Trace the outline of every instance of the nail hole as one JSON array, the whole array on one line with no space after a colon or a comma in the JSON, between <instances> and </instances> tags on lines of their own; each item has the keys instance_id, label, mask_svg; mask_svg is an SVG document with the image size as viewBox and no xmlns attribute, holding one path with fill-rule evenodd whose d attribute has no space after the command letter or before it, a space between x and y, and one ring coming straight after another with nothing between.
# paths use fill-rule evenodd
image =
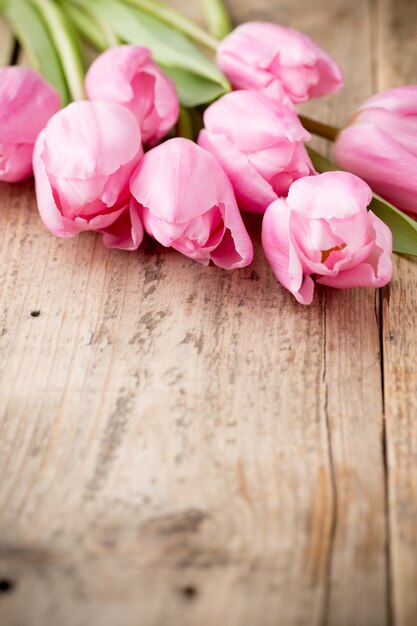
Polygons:
<instances>
[{"instance_id":1,"label":"nail hole","mask_svg":"<svg viewBox=\"0 0 417 626\"><path fill-rule=\"evenodd\" d=\"M9 579L0 579L0 593L4 594L12 592L15 586L15 582Z\"/></svg>"},{"instance_id":2,"label":"nail hole","mask_svg":"<svg viewBox=\"0 0 417 626\"><path fill-rule=\"evenodd\" d=\"M32 311L31 311L30 315L35 318L39 316L40 316L40 310L34 310Z\"/></svg>"},{"instance_id":3,"label":"nail hole","mask_svg":"<svg viewBox=\"0 0 417 626\"><path fill-rule=\"evenodd\" d=\"M190 599L194 599L197 596L198 592L197 588L195 586L191 585L185 585L181 590L182 595L186 598L192 600Z\"/></svg>"}]
</instances>

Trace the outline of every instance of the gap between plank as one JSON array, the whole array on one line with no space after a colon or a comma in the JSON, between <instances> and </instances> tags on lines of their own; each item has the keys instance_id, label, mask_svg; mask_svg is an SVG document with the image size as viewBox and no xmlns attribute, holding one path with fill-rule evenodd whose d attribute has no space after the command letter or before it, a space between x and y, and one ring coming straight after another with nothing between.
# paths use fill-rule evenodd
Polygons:
<instances>
[{"instance_id":1,"label":"gap between plank","mask_svg":"<svg viewBox=\"0 0 417 626\"><path fill-rule=\"evenodd\" d=\"M382 401L382 425L381 440L383 467L384 487L385 522L385 560L386 574L385 578L386 596L387 626L394 626L393 593L393 581L391 547L390 500L389 478L388 435L386 421L385 376L384 333L384 310L383 305L384 293L389 293L389 286L384 289L379 289L375 299L375 309L379 306L379 313L375 310L379 331L379 341ZM379 92L380 35L380 15L381 9L380 0L369 0L368 5L371 48L373 52L372 57L372 92Z\"/></svg>"},{"instance_id":2,"label":"gap between plank","mask_svg":"<svg viewBox=\"0 0 417 626\"><path fill-rule=\"evenodd\" d=\"M376 294L375 303L375 308L376 318L379 330L379 342L381 377L382 409L382 427L381 438L384 484L385 526L385 556L386 574L385 578L386 590L386 600L387 622L387 626L394 626L392 561L391 554L391 528L389 512L390 493L389 486L389 472L388 449L386 421L385 382L384 328L384 315L383 302L385 290L380 288ZM368 5L370 32L370 39L372 54L372 89L376 93L379 89L379 58L380 46L379 35L380 13L380 0L369 0ZM377 302L379 305L379 315L377 309ZM385 289L389 290L389 286Z\"/></svg>"},{"instance_id":3,"label":"gap between plank","mask_svg":"<svg viewBox=\"0 0 417 626\"><path fill-rule=\"evenodd\" d=\"M390 499L388 450L385 401L385 369L384 346L384 324L383 311L384 289L378 289L379 309L379 329L380 351L381 382L383 415L382 416L382 430L381 437L383 462L384 482L385 517L386 525L385 553L386 569L386 596L387 622L388 626L394 626L393 608L392 579L392 563L390 546L391 530L390 517L389 513L390 509L389 505Z\"/></svg>"},{"instance_id":4,"label":"gap between plank","mask_svg":"<svg viewBox=\"0 0 417 626\"><path fill-rule=\"evenodd\" d=\"M328 399L329 395L328 384L326 379L327 369L327 290L323 295L323 322L324 326L323 353L323 373L322 378L325 388L325 393L324 410L327 439L327 447L332 501L331 508L331 521L329 535L329 541L327 554L325 586L323 601L321 622L322 626L328 626L331 588L331 577L334 545L337 525L338 509L338 499L336 475L332 444L331 427L328 409Z\"/></svg>"}]
</instances>

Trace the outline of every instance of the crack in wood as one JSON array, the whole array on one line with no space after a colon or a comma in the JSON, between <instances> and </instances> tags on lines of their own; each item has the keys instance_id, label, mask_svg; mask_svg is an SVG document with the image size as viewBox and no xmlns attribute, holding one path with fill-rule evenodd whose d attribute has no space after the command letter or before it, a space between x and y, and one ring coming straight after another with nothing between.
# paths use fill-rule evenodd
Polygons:
<instances>
[{"instance_id":1,"label":"crack in wood","mask_svg":"<svg viewBox=\"0 0 417 626\"><path fill-rule=\"evenodd\" d=\"M380 289L376 292L375 299L375 304L379 304L379 314L376 320L379 324L381 383L382 399L383 407L381 440L384 478L385 525L386 540L385 541L386 581L387 626L394 626L392 582L393 584L392 574L391 542L390 503L389 472L388 447L386 417L385 392L385 371L384 338L384 330L385 326L384 321L383 309L384 289Z\"/></svg>"},{"instance_id":2,"label":"crack in wood","mask_svg":"<svg viewBox=\"0 0 417 626\"><path fill-rule=\"evenodd\" d=\"M327 308L328 304L327 295L327 290L325 289L323 295L323 372L322 379L325 391L324 396L324 413L327 438L327 446L329 473L332 500L331 511L331 519L327 554L326 573L322 609L322 615L321 622L322 626L328 626L331 590L331 580L333 553L337 526L338 506L338 500L335 464L333 453L332 442L331 423L328 408L329 390L326 376L327 372Z\"/></svg>"}]
</instances>

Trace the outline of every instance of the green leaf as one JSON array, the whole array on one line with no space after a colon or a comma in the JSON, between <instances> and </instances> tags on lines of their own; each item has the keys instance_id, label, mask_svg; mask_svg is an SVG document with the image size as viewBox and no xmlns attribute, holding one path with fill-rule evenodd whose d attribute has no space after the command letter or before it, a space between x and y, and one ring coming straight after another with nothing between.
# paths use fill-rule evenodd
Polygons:
<instances>
[{"instance_id":1,"label":"green leaf","mask_svg":"<svg viewBox=\"0 0 417 626\"><path fill-rule=\"evenodd\" d=\"M408 255L417 256L417 222L398 209L393 205L374 193L372 202L369 204L370 208L380 219L386 223L391 230L393 235L393 248L395 252Z\"/></svg>"},{"instance_id":2,"label":"green leaf","mask_svg":"<svg viewBox=\"0 0 417 626\"><path fill-rule=\"evenodd\" d=\"M199 0L207 20L210 33L215 37L220 40L227 36L233 30L232 22L224 0Z\"/></svg>"},{"instance_id":3,"label":"green leaf","mask_svg":"<svg viewBox=\"0 0 417 626\"><path fill-rule=\"evenodd\" d=\"M121 39L127 43L142 45L150 49L156 62L162 66L178 83L181 101L184 106L191 106L209 101L221 95L230 89L229 83L215 65L184 35L165 23L146 12L134 7L115 0L90 0L89 9L98 13L102 21L106 22ZM192 89L197 90L193 98Z\"/></svg>"},{"instance_id":4,"label":"green leaf","mask_svg":"<svg viewBox=\"0 0 417 626\"><path fill-rule=\"evenodd\" d=\"M194 22L183 13L174 7L169 1L159 0L122 0L133 5L144 11L151 14L159 20L168 24L176 30L181 32L200 45L204 46L215 52L219 46L219 41L203 28ZM223 0L215 0L217 3Z\"/></svg>"},{"instance_id":5,"label":"green leaf","mask_svg":"<svg viewBox=\"0 0 417 626\"><path fill-rule=\"evenodd\" d=\"M2 0L1 8L13 31L27 55L32 66L43 75L48 82L60 93L62 106L66 105L70 100L69 92L66 80L60 60L47 26L36 8L27 0Z\"/></svg>"},{"instance_id":6,"label":"green leaf","mask_svg":"<svg viewBox=\"0 0 417 626\"><path fill-rule=\"evenodd\" d=\"M94 21L85 9L72 2L68 2L67 0L60 0L60 4L63 10L66 14L68 18L84 39L98 50L103 51L108 47L108 42L105 35L95 20Z\"/></svg>"},{"instance_id":7,"label":"green leaf","mask_svg":"<svg viewBox=\"0 0 417 626\"><path fill-rule=\"evenodd\" d=\"M391 229L393 236L393 250L398 253L417 256L417 222L378 195L373 192L373 199L368 207ZM334 171L340 169L337 165L308 146L306 147L315 168L320 173L327 171Z\"/></svg>"},{"instance_id":8,"label":"green leaf","mask_svg":"<svg viewBox=\"0 0 417 626\"><path fill-rule=\"evenodd\" d=\"M224 88L217 83L207 79L189 71L165 66L161 64L162 69L175 81L180 101L182 105L188 108L192 108L199 105L211 102L218 98L224 94Z\"/></svg>"}]
</instances>

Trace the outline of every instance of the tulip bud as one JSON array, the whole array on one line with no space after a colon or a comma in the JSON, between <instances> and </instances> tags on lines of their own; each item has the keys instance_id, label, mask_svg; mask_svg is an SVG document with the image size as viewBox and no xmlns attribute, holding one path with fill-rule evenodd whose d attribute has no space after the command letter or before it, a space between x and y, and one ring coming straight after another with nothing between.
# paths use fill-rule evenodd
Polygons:
<instances>
[{"instance_id":1,"label":"tulip bud","mask_svg":"<svg viewBox=\"0 0 417 626\"><path fill-rule=\"evenodd\" d=\"M99 56L92 64L86 76L86 91L89 99L116 103L125 106L134 114L141 129L143 143L153 145L168 133L177 121L179 113L179 102L174 83L153 61L149 49L134 45L125 45L111 48Z\"/></svg>"},{"instance_id":2,"label":"tulip bud","mask_svg":"<svg viewBox=\"0 0 417 626\"><path fill-rule=\"evenodd\" d=\"M351 123L338 135L335 145L335 159L340 166L356 174L368 182L374 191L399 208L410 213L417 214L417 86L405 86L386 91L372 97L361 106L354 116Z\"/></svg>"},{"instance_id":3,"label":"tulip bud","mask_svg":"<svg viewBox=\"0 0 417 626\"><path fill-rule=\"evenodd\" d=\"M303 127L294 111L288 107L275 101L264 93L242 90L228 94L210 106L204 114L205 129L200 133L199 144L214 155L230 179L240 208L251 212L264 213L267 207L279 197L286 196L291 183L298 178L314 173L314 168L302 142L310 139L310 135Z\"/></svg>"},{"instance_id":4,"label":"tulip bud","mask_svg":"<svg viewBox=\"0 0 417 626\"><path fill-rule=\"evenodd\" d=\"M0 68L0 180L8 182L18 182L32 175L32 158L34 145L37 137L52 115L58 111L60 106L60 99L58 93L33 70L20 66L10 66Z\"/></svg>"},{"instance_id":5,"label":"tulip bud","mask_svg":"<svg viewBox=\"0 0 417 626\"><path fill-rule=\"evenodd\" d=\"M143 229L139 218L136 204L132 198L129 189L130 177L143 154L140 131L134 116L122 106L108 103L77 102L68 106L53 117L39 136L34 150L34 171L39 212L46 227L58 237L71 237L84 230L92 230L102 232L105 246L133 250L140 245L143 235Z\"/></svg>"},{"instance_id":6,"label":"tulip bud","mask_svg":"<svg viewBox=\"0 0 417 626\"><path fill-rule=\"evenodd\" d=\"M217 57L218 65L236 89L254 89L259 90L267 88L281 97L295 103L303 102L313 98L333 93L343 86L343 76L341 68L331 57L308 37L300 32L276 24L259 22L249 22L239 26L223 40L219 47Z\"/></svg>"},{"instance_id":7,"label":"tulip bud","mask_svg":"<svg viewBox=\"0 0 417 626\"><path fill-rule=\"evenodd\" d=\"M252 244L244 225L228 178L212 155L191 141L176 137L147 152L133 175L131 183L131 191L141 208L141 215L146 231L164 246L171 247L202 264L208 265L211 260L215 265L227 269L243 267L251 263L253 254Z\"/></svg>"},{"instance_id":8,"label":"tulip bud","mask_svg":"<svg viewBox=\"0 0 417 626\"><path fill-rule=\"evenodd\" d=\"M346 172L329 172L320 175L298 179L291 187L286 200L280 199L271 204L264 216L262 228L262 243L267 258L278 281L294 295L298 302L309 305L313 300L314 283L310 275L315 275L317 283L337 288L366 287L382 287L392 279L392 235L390 229L371 211L366 210L372 198L372 191L366 183L354 175Z\"/></svg>"}]
</instances>

